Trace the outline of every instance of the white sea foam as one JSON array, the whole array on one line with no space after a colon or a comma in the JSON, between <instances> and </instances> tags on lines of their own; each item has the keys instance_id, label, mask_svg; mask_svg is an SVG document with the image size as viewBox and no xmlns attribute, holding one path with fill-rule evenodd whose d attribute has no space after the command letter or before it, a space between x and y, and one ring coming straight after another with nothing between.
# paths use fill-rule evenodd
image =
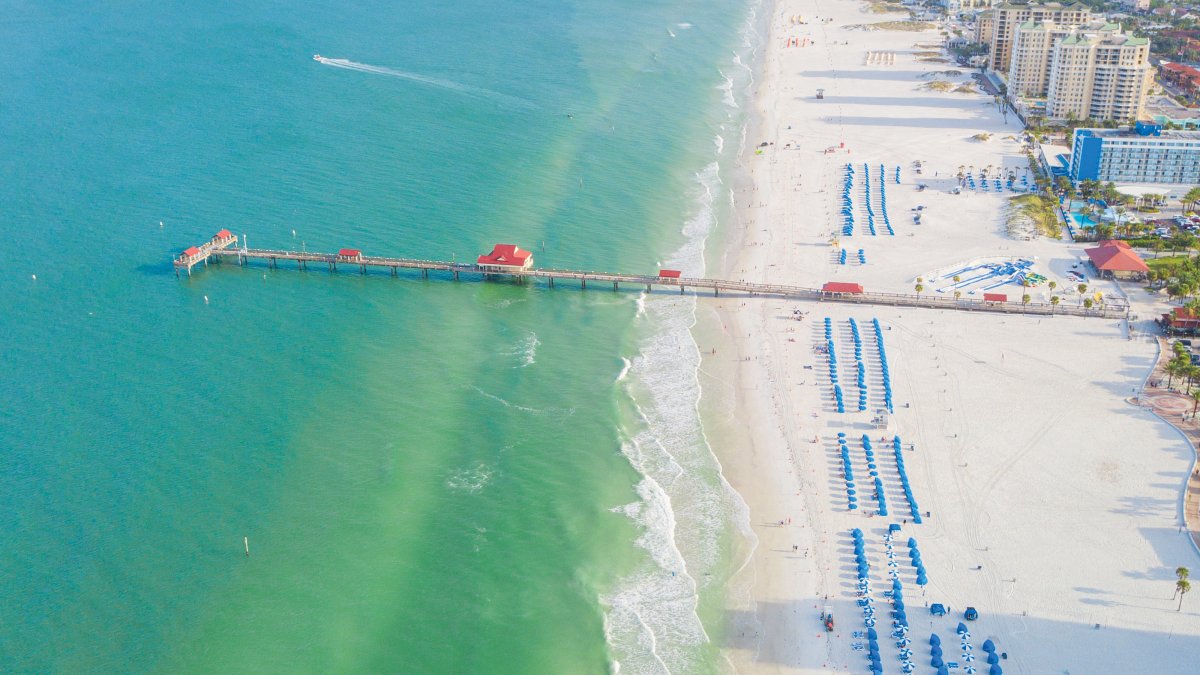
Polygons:
<instances>
[{"instance_id":1,"label":"white sea foam","mask_svg":"<svg viewBox=\"0 0 1200 675\"><path fill-rule=\"evenodd\" d=\"M675 25L677 27L684 30L692 28L693 24L686 22L682 22Z\"/></svg>"},{"instance_id":2,"label":"white sea foam","mask_svg":"<svg viewBox=\"0 0 1200 675\"><path fill-rule=\"evenodd\" d=\"M721 572L721 539L731 526L743 529L738 520L748 520L742 500L727 484L702 429L698 413L700 352L689 330L695 322L696 297L671 295L647 298L644 312L658 330L640 344L640 352L618 381L625 381L640 423L627 433L621 450L643 478L636 486L640 501L614 509L632 519L642 530L635 544L647 552L649 560L641 569L620 581L602 601L606 608L605 629L612 653L621 667L637 673L690 672L703 669L710 639L696 612L700 594L721 579L710 575ZM681 229L686 241L665 263L691 276L702 275L705 242L715 222L714 201L722 182L718 165L715 161L696 174L697 208Z\"/></svg>"},{"instance_id":3,"label":"white sea foam","mask_svg":"<svg viewBox=\"0 0 1200 675\"><path fill-rule=\"evenodd\" d=\"M621 370L616 378L615 382L620 382L624 380L629 373L632 366L632 362L629 358L622 357L622 361L623 365Z\"/></svg>"},{"instance_id":4,"label":"white sea foam","mask_svg":"<svg viewBox=\"0 0 1200 675\"><path fill-rule=\"evenodd\" d=\"M486 391L475 385L471 385L471 388L481 395L487 398L497 402L511 409L538 415L569 416L573 416L576 412L575 408L551 408L539 409L512 403L501 397Z\"/></svg>"},{"instance_id":5,"label":"white sea foam","mask_svg":"<svg viewBox=\"0 0 1200 675\"><path fill-rule=\"evenodd\" d=\"M536 333L531 331L517 343L514 348L506 352L505 355L516 357L517 363L514 367L523 368L527 367L536 363L536 359L537 349L541 344Z\"/></svg>"},{"instance_id":6,"label":"white sea foam","mask_svg":"<svg viewBox=\"0 0 1200 675\"><path fill-rule=\"evenodd\" d=\"M493 469L482 462L473 466L453 471L446 481L447 487L453 490L464 491L473 494L480 492L490 482L493 475Z\"/></svg>"},{"instance_id":7,"label":"white sea foam","mask_svg":"<svg viewBox=\"0 0 1200 675\"><path fill-rule=\"evenodd\" d=\"M732 78L728 76L722 71L719 71L723 79L722 85L718 85L718 89L723 92L723 101L728 107L735 108L739 108L738 103L733 94L733 88L734 82Z\"/></svg>"},{"instance_id":8,"label":"white sea foam","mask_svg":"<svg viewBox=\"0 0 1200 675\"><path fill-rule=\"evenodd\" d=\"M635 318L642 318L645 314L645 308L646 292L640 292L636 297L636 311Z\"/></svg>"},{"instance_id":9,"label":"white sea foam","mask_svg":"<svg viewBox=\"0 0 1200 675\"><path fill-rule=\"evenodd\" d=\"M536 107L532 102L523 99L483 88L465 84L446 79L433 77L396 69L360 63L348 60L314 56L315 60L324 65L355 71L399 78L451 91L475 98L486 99L516 107Z\"/></svg>"}]
</instances>

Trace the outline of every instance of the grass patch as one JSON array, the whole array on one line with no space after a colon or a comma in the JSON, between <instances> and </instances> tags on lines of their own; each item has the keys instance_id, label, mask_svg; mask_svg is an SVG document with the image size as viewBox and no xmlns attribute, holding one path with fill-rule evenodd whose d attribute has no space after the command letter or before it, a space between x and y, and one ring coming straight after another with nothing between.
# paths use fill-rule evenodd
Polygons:
<instances>
[{"instance_id":1,"label":"grass patch","mask_svg":"<svg viewBox=\"0 0 1200 675\"><path fill-rule=\"evenodd\" d=\"M920 62L935 63L947 63L951 62L948 59L939 57L921 57L916 60Z\"/></svg>"},{"instance_id":2,"label":"grass patch","mask_svg":"<svg viewBox=\"0 0 1200 675\"><path fill-rule=\"evenodd\" d=\"M1157 258L1145 258L1144 261L1151 270L1158 272L1164 272L1168 271L1172 268L1176 268L1181 266L1191 258L1185 255L1171 255L1169 256L1161 256Z\"/></svg>"},{"instance_id":3,"label":"grass patch","mask_svg":"<svg viewBox=\"0 0 1200 675\"><path fill-rule=\"evenodd\" d=\"M976 134L971 137L974 140L982 142L985 142L991 139L991 134L986 132L982 132Z\"/></svg>"},{"instance_id":4,"label":"grass patch","mask_svg":"<svg viewBox=\"0 0 1200 675\"><path fill-rule=\"evenodd\" d=\"M898 21L880 22L871 25L877 30L883 30L900 31L917 32L934 29L936 25L930 22L916 21L908 20L910 21Z\"/></svg>"},{"instance_id":5,"label":"grass patch","mask_svg":"<svg viewBox=\"0 0 1200 675\"><path fill-rule=\"evenodd\" d=\"M869 24L854 24L843 27L850 30L875 31L880 30L914 32L929 30L935 27L935 24L929 22L915 21L888 21Z\"/></svg>"},{"instance_id":6,"label":"grass patch","mask_svg":"<svg viewBox=\"0 0 1200 675\"><path fill-rule=\"evenodd\" d=\"M974 94L978 92L975 89L972 84L968 83L964 83L953 90L957 93L968 94Z\"/></svg>"},{"instance_id":7,"label":"grass patch","mask_svg":"<svg viewBox=\"0 0 1200 675\"><path fill-rule=\"evenodd\" d=\"M869 4L867 8L869 12L878 14L899 12L904 13L908 11L903 5L897 2L890 2L886 0L872 0Z\"/></svg>"},{"instance_id":8,"label":"grass patch","mask_svg":"<svg viewBox=\"0 0 1200 675\"><path fill-rule=\"evenodd\" d=\"M922 85L920 88L925 90L941 92L948 92L953 90L954 86L951 82L943 80L935 80Z\"/></svg>"},{"instance_id":9,"label":"grass patch","mask_svg":"<svg viewBox=\"0 0 1200 675\"><path fill-rule=\"evenodd\" d=\"M941 78L953 78L963 75L962 71L954 70L946 70L944 71L934 71L922 74L917 77L924 79L932 77Z\"/></svg>"},{"instance_id":10,"label":"grass patch","mask_svg":"<svg viewBox=\"0 0 1200 675\"><path fill-rule=\"evenodd\" d=\"M1062 227L1059 222L1057 212L1058 206L1055 199L1039 194L1026 194L1010 198L1006 215L1006 223L1009 233L1017 238L1027 239L1037 235L1058 239L1062 238Z\"/></svg>"},{"instance_id":11,"label":"grass patch","mask_svg":"<svg viewBox=\"0 0 1200 675\"><path fill-rule=\"evenodd\" d=\"M931 56L938 57L942 56L940 51L927 50L929 51L922 51L914 52L915 56L922 57L929 57Z\"/></svg>"}]
</instances>

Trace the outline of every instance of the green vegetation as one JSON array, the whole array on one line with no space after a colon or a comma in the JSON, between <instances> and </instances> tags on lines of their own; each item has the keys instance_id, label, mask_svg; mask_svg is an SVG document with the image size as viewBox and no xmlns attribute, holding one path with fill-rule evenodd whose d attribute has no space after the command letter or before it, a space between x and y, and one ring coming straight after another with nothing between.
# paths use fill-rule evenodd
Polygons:
<instances>
[{"instance_id":1,"label":"green vegetation","mask_svg":"<svg viewBox=\"0 0 1200 675\"><path fill-rule=\"evenodd\" d=\"M925 84L920 87L921 89L942 92L948 92L954 89L953 83L943 80L935 80Z\"/></svg>"},{"instance_id":2,"label":"green vegetation","mask_svg":"<svg viewBox=\"0 0 1200 675\"><path fill-rule=\"evenodd\" d=\"M934 23L919 21L908 20L904 21L887 21L868 24L861 24L846 26L849 29L856 29L869 31L882 30L916 32L930 30L936 27Z\"/></svg>"},{"instance_id":3,"label":"green vegetation","mask_svg":"<svg viewBox=\"0 0 1200 675\"><path fill-rule=\"evenodd\" d=\"M1024 222L1032 225L1040 235L1061 240L1062 234L1062 227L1058 219L1057 208L1057 201L1049 196L1031 193L1010 198L1007 219L1011 230Z\"/></svg>"}]
</instances>

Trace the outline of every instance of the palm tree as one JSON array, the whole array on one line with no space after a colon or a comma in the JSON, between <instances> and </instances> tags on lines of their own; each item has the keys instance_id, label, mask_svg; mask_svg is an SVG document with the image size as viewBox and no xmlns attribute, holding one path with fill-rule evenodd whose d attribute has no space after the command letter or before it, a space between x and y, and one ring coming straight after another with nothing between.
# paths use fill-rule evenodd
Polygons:
<instances>
[{"instance_id":1,"label":"palm tree","mask_svg":"<svg viewBox=\"0 0 1200 675\"><path fill-rule=\"evenodd\" d=\"M1031 300L1031 296L1028 294L1024 294L1022 297L1022 303L1023 305L1027 305Z\"/></svg>"},{"instance_id":2,"label":"palm tree","mask_svg":"<svg viewBox=\"0 0 1200 675\"><path fill-rule=\"evenodd\" d=\"M1091 309L1094 303L1092 298L1084 298L1082 303L1085 309Z\"/></svg>"},{"instance_id":3,"label":"palm tree","mask_svg":"<svg viewBox=\"0 0 1200 675\"><path fill-rule=\"evenodd\" d=\"M1155 253L1155 258L1158 258L1160 252L1165 248L1165 244L1161 238L1156 237L1153 242L1151 246Z\"/></svg>"},{"instance_id":4,"label":"palm tree","mask_svg":"<svg viewBox=\"0 0 1200 675\"><path fill-rule=\"evenodd\" d=\"M1179 604L1176 611L1181 611L1183 595L1190 591L1190 582L1186 579L1179 579L1176 584L1176 588L1179 595Z\"/></svg>"},{"instance_id":5,"label":"palm tree","mask_svg":"<svg viewBox=\"0 0 1200 675\"><path fill-rule=\"evenodd\" d=\"M1059 305L1060 300L1059 296L1055 295L1052 295L1050 299L1050 303L1053 307L1057 307L1058 303Z\"/></svg>"},{"instance_id":6,"label":"palm tree","mask_svg":"<svg viewBox=\"0 0 1200 675\"><path fill-rule=\"evenodd\" d=\"M918 295L925 290L925 288L923 284L919 283L914 286L915 290Z\"/></svg>"},{"instance_id":7,"label":"palm tree","mask_svg":"<svg viewBox=\"0 0 1200 675\"><path fill-rule=\"evenodd\" d=\"M954 293L954 298L957 300L961 298L962 292L959 290L955 290Z\"/></svg>"},{"instance_id":8,"label":"palm tree","mask_svg":"<svg viewBox=\"0 0 1200 675\"><path fill-rule=\"evenodd\" d=\"M1056 281L1052 280L1048 282L1048 289L1052 292L1056 289L1057 285Z\"/></svg>"},{"instance_id":9,"label":"palm tree","mask_svg":"<svg viewBox=\"0 0 1200 675\"><path fill-rule=\"evenodd\" d=\"M1082 299L1087 290L1087 284L1081 283L1077 285L1076 289L1080 295L1081 299Z\"/></svg>"},{"instance_id":10,"label":"palm tree","mask_svg":"<svg viewBox=\"0 0 1200 675\"><path fill-rule=\"evenodd\" d=\"M1165 371L1168 375L1168 389L1172 389L1173 379L1174 377L1183 375L1183 370L1188 366L1177 360L1173 359L1164 366Z\"/></svg>"}]
</instances>

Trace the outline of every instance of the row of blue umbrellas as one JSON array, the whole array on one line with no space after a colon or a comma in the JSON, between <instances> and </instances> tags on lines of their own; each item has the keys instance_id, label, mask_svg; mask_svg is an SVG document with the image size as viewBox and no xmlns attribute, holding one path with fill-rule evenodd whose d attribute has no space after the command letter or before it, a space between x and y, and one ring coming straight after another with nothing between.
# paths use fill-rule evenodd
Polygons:
<instances>
[{"instance_id":1,"label":"row of blue umbrellas","mask_svg":"<svg viewBox=\"0 0 1200 675\"><path fill-rule=\"evenodd\" d=\"M886 408L890 412L894 412L892 391L888 361L882 334L881 326L877 318L872 319L882 374L882 382L884 389L884 399Z\"/></svg>"},{"instance_id":2,"label":"row of blue umbrellas","mask_svg":"<svg viewBox=\"0 0 1200 675\"><path fill-rule=\"evenodd\" d=\"M873 451L868 435L863 434L862 439L865 454L867 458L870 473L874 480L875 496L878 503L878 515L887 517L888 513L887 505L882 481L878 474Z\"/></svg>"},{"instance_id":3,"label":"row of blue umbrellas","mask_svg":"<svg viewBox=\"0 0 1200 675\"><path fill-rule=\"evenodd\" d=\"M839 264L844 265L848 264L848 249L842 248L839 253ZM864 249L859 248L857 252L857 258L860 265L866 265L865 253Z\"/></svg>"},{"instance_id":4,"label":"row of blue umbrellas","mask_svg":"<svg viewBox=\"0 0 1200 675\"><path fill-rule=\"evenodd\" d=\"M838 413L845 413L844 395L839 383L837 368L836 348L832 339L832 322L829 317L825 317L824 322L824 333L826 344L830 379L833 385L834 391L835 401Z\"/></svg>"},{"instance_id":5,"label":"row of blue umbrellas","mask_svg":"<svg viewBox=\"0 0 1200 675\"><path fill-rule=\"evenodd\" d=\"M867 653L870 672L879 673L883 672L879 649L878 634L875 628L876 623L874 606L870 588L869 567L865 554L865 544L862 531L858 528L852 528L851 533L853 541L857 571L858 585L860 597L859 604L863 609L868 641ZM839 439L844 441L844 436Z\"/></svg>"},{"instance_id":6,"label":"row of blue umbrellas","mask_svg":"<svg viewBox=\"0 0 1200 675\"><path fill-rule=\"evenodd\" d=\"M839 433L838 440L839 445L843 462L843 468L844 480L846 484L848 508L855 511L858 507L854 480L850 457L848 448L844 433Z\"/></svg>"},{"instance_id":7,"label":"row of blue umbrellas","mask_svg":"<svg viewBox=\"0 0 1200 675\"><path fill-rule=\"evenodd\" d=\"M886 180L885 167L881 164L879 168L880 190L880 198L881 206L885 227L887 228L889 235L896 235L891 225L887 210L886 199Z\"/></svg>"},{"instance_id":8,"label":"row of blue umbrellas","mask_svg":"<svg viewBox=\"0 0 1200 675\"><path fill-rule=\"evenodd\" d=\"M877 235L874 222L874 213L871 202L870 193L870 173L869 166L864 163L864 197L868 219L868 228L872 236Z\"/></svg>"},{"instance_id":9,"label":"row of blue umbrellas","mask_svg":"<svg viewBox=\"0 0 1200 675\"><path fill-rule=\"evenodd\" d=\"M916 571L916 584L923 586L928 585L928 579L925 566L923 564L916 539L910 536L908 543L911 562Z\"/></svg>"},{"instance_id":10,"label":"row of blue umbrellas","mask_svg":"<svg viewBox=\"0 0 1200 675\"><path fill-rule=\"evenodd\" d=\"M865 369L865 365L862 359L862 338L857 323L853 317L849 319L854 347L854 353L856 364L856 369L857 385L859 390L858 411L865 411L867 408L867 392L865 378L866 373Z\"/></svg>"},{"instance_id":11,"label":"row of blue umbrellas","mask_svg":"<svg viewBox=\"0 0 1200 675\"><path fill-rule=\"evenodd\" d=\"M905 469L901 438L897 434L893 439L892 443L898 472L903 490L910 507L910 510L914 523L920 524L922 520L919 508L913 496L910 482Z\"/></svg>"},{"instance_id":12,"label":"row of blue umbrellas","mask_svg":"<svg viewBox=\"0 0 1200 675\"><path fill-rule=\"evenodd\" d=\"M892 531L890 529L885 535L885 543L892 582L891 594L892 602L893 630L892 635L896 640L896 646L900 650L901 668L903 672L910 673L915 669L915 665L912 661L911 641L908 636L909 628L903 596L903 587L896 570L898 566L895 560Z\"/></svg>"},{"instance_id":13,"label":"row of blue umbrellas","mask_svg":"<svg viewBox=\"0 0 1200 675\"><path fill-rule=\"evenodd\" d=\"M844 217L844 222L842 231L844 236L852 236L854 228L853 201L851 194L854 181L854 171L851 165L847 162L845 169L842 212Z\"/></svg>"}]
</instances>

